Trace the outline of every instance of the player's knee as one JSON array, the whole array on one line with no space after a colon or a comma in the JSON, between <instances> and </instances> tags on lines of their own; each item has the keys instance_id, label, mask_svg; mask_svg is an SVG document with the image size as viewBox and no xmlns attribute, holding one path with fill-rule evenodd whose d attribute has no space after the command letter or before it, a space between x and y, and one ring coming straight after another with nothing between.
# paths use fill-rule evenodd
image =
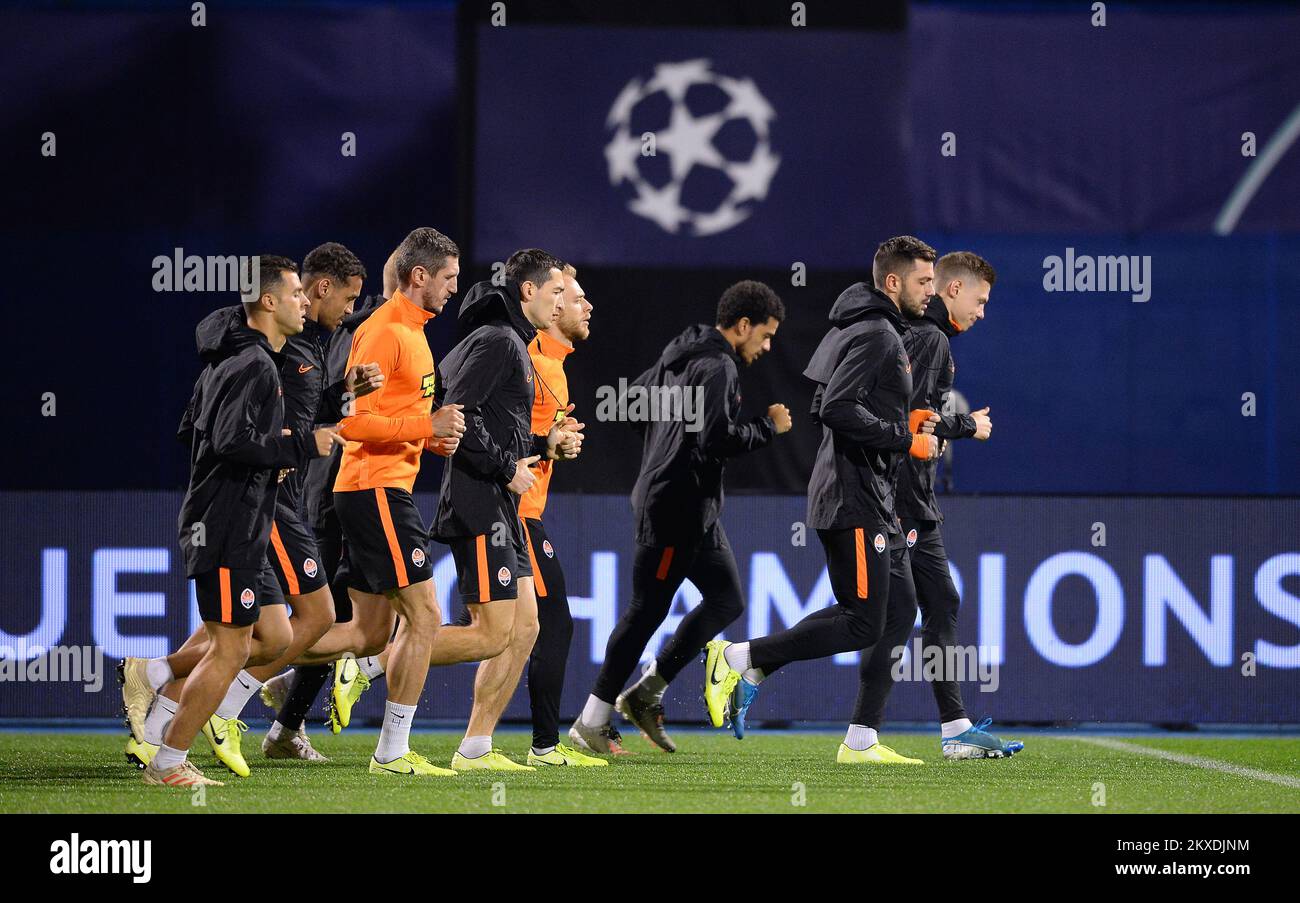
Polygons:
<instances>
[{"instance_id":1,"label":"player's knee","mask_svg":"<svg viewBox=\"0 0 1300 903\"><path fill-rule=\"evenodd\" d=\"M863 648L873 645L879 641L883 634L883 619L872 617L856 612L850 612L847 619L848 631L857 648Z\"/></svg>"},{"instance_id":2,"label":"player's knee","mask_svg":"<svg viewBox=\"0 0 1300 903\"><path fill-rule=\"evenodd\" d=\"M537 617L533 616L516 622L513 629L511 644L517 648L531 650L535 643L540 632L540 625Z\"/></svg>"},{"instance_id":3,"label":"player's knee","mask_svg":"<svg viewBox=\"0 0 1300 903\"><path fill-rule=\"evenodd\" d=\"M307 609L298 616L295 631L310 639L312 644L321 638L335 623L335 614L332 607Z\"/></svg>"},{"instance_id":4,"label":"player's knee","mask_svg":"<svg viewBox=\"0 0 1300 903\"><path fill-rule=\"evenodd\" d=\"M727 593L719 598L716 608L724 626L729 625L738 619L744 612L744 602L742 596L738 593Z\"/></svg>"}]
</instances>

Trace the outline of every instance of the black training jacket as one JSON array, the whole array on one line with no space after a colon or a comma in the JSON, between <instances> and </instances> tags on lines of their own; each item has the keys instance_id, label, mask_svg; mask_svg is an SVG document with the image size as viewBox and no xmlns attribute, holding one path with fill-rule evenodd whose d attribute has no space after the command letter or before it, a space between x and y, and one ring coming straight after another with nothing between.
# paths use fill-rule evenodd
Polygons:
<instances>
[{"instance_id":1,"label":"black training jacket","mask_svg":"<svg viewBox=\"0 0 1300 903\"><path fill-rule=\"evenodd\" d=\"M534 437L531 431L534 373L526 347L538 331L523 315L519 284L509 279L502 287L485 280L472 286L462 302L458 315L463 337L441 361L441 383L446 387L442 403L462 405L467 430L444 469L432 534L441 540L492 533L499 522L512 531L518 519L518 497L506 487L515 475L516 462L523 457L545 453L546 437Z\"/></svg>"},{"instance_id":2,"label":"black training jacket","mask_svg":"<svg viewBox=\"0 0 1300 903\"><path fill-rule=\"evenodd\" d=\"M191 447L191 477L178 522L179 538L188 577L220 567L259 568L265 559L276 496L278 470L302 465L315 451L311 431L282 436L284 409L280 373L284 355L274 353L265 337L247 326L239 308L214 311L200 323L195 333L200 356L206 366L198 379L177 435Z\"/></svg>"},{"instance_id":3,"label":"black training jacket","mask_svg":"<svg viewBox=\"0 0 1300 903\"><path fill-rule=\"evenodd\" d=\"M938 296L933 296L922 317L910 321L904 341L912 366L913 389L910 404L912 409L926 408L940 413L951 392L955 371L949 340L960 332L951 322L946 306ZM897 512L900 518L934 521L942 520L934 489L938 460L922 461L907 454L898 470L896 490ZM942 439L958 439L972 437L976 430L974 419L968 414L941 415L941 421L935 425L935 435Z\"/></svg>"},{"instance_id":4,"label":"black training jacket","mask_svg":"<svg viewBox=\"0 0 1300 903\"><path fill-rule=\"evenodd\" d=\"M329 376L329 382L324 385L314 425L337 424L344 418L342 410L345 372L353 338L357 329L386 299L379 295L372 295L359 300L354 307L353 313L346 316L332 333L318 328L323 346L323 369ZM302 482L302 508L307 524L317 529L330 529L329 525L332 521L337 532L337 523L333 516L333 487L341 461L343 449L336 444L328 457L314 458L308 463Z\"/></svg>"},{"instance_id":5,"label":"black training jacket","mask_svg":"<svg viewBox=\"0 0 1300 903\"><path fill-rule=\"evenodd\" d=\"M803 374L817 384L810 413L822 427L822 438L808 486L807 524L817 530L883 526L890 534L899 532L894 506L894 481L900 455L906 456L912 440L907 419L912 388L911 369L902 336L909 328L895 303L866 283L854 283L839 296L829 313L833 326L821 341Z\"/></svg>"},{"instance_id":6,"label":"black training jacket","mask_svg":"<svg viewBox=\"0 0 1300 903\"><path fill-rule=\"evenodd\" d=\"M766 446L776 433L772 419L765 415L748 422L737 422L741 406L737 353L714 325L692 325L668 344L657 362L629 385L627 404L632 405L636 393L663 390L685 393L699 388L703 390L699 421L688 422L684 405L671 412L659 411L662 419L632 421L643 434L642 460L631 498L637 522L636 542L650 547L695 543L706 537L719 517L723 502L723 479L725 459Z\"/></svg>"}]
</instances>

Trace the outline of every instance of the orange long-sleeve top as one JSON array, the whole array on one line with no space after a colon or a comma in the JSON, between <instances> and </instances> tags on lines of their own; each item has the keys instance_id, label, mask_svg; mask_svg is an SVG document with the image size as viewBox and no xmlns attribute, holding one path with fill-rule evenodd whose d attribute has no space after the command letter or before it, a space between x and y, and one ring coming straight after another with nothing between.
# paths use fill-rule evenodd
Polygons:
<instances>
[{"instance_id":1,"label":"orange long-sleeve top","mask_svg":"<svg viewBox=\"0 0 1300 903\"><path fill-rule=\"evenodd\" d=\"M385 378L381 389L354 400L352 413L342 419L339 430L346 442L334 489L338 492L386 487L412 491L426 442L433 434L431 415L436 381L434 360L423 327L434 316L399 292L381 306L355 331L347 365L349 369L359 364L377 362Z\"/></svg>"},{"instance_id":2,"label":"orange long-sleeve top","mask_svg":"<svg viewBox=\"0 0 1300 903\"><path fill-rule=\"evenodd\" d=\"M545 332L539 332L528 348L536 376L534 380L534 402L531 413L531 431L537 435L546 435L557 421L562 420L569 401L569 391L562 361L574 350ZM519 513L521 518L541 519L547 500L550 480L553 472L553 461L543 460L534 468L537 474L537 482L520 498Z\"/></svg>"}]
</instances>

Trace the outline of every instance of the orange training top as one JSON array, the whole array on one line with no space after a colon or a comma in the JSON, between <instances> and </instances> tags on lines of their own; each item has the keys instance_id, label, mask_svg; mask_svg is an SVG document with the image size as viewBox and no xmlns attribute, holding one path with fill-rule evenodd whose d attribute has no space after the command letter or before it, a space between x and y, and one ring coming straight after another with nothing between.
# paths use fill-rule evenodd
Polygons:
<instances>
[{"instance_id":1,"label":"orange training top","mask_svg":"<svg viewBox=\"0 0 1300 903\"><path fill-rule=\"evenodd\" d=\"M435 382L434 360L423 327L433 316L399 292L373 312L355 332L347 364L349 369L359 364L377 362L384 377L384 385L373 393L354 399L352 413L341 420L340 431L346 442L334 490L339 491L365 490L380 487L412 490L419 467L421 454L433 432L431 419Z\"/></svg>"},{"instance_id":2,"label":"orange training top","mask_svg":"<svg viewBox=\"0 0 1300 903\"><path fill-rule=\"evenodd\" d=\"M529 343L528 349L536 376L534 383L535 392L531 421L532 432L537 435L546 435L558 420L562 420L569 401L567 381L563 368L563 361L573 349L543 331L539 331L536 338ZM541 519L545 507L554 461L542 460L534 468L538 478L532 487L520 498L519 513L521 518Z\"/></svg>"}]
</instances>

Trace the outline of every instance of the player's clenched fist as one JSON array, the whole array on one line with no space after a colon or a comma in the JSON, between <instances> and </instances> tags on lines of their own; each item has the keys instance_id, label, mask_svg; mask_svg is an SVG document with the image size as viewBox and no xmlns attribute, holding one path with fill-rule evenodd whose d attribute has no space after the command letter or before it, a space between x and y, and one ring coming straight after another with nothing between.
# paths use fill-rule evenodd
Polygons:
<instances>
[{"instance_id":1,"label":"player's clenched fist","mask_svg":"<svg viewBox=\"0 0 1300 903\"><path fill-rule=\"evenodd\" d=\"M535 455L520 459L516 463L515 475L506 488L518 495L522 495L528 491L536 481L536 475L528 468L540 460L540 456Z\"/></svg>"},{"instance_id":2,"label":"player's clenched fist","mask_svg":"<svg viewBox=\"0 0 1300 903\"><path fill-rule=\"evenodd\" d=\"M976 430L973 437L979 440L986 440L990 437L991 431L991 420L988 414L989 408L987 407L978 411L972 412L971 416L974 420L976 425Z\"/></svg>"},{"instance_id":3,"label":"player's clenched fist","mask_svg":"<svg viewBox=\"0 0 1300 903\"><path fill-rule=\"evenodd\" d=\"M361 397L371 393L382 387L384 381L384 377L378 363L357 364L348 371L345 377L345 389L356 397Z\"/></svg>"},{"instance_id":4,"label":"player's clenched fist","mask_svg":"<svg viewBox=\"0 0 1300 903\"><path fill-rule=\"evenodd\" d=\"M318 456L325 457L330 454L335 443L340 446L345 445L345 441L338 431L338 424L318 427L313 433Z\"/></svg>"},{"instance_id":5,"label":"player's clenched fist","mask_svg":"<svg viewBox=\"0 0 1300 903\"><path fill-rule=\"evenodd\" d=\"M433 424L434 438L458 438L465 433L465 421L461 410L462 406L454 404L445 404L431 414Z\"/></svg>"},{"instance_id":6,"label":"player's clenched fist","mask_svg":"<svg viewBox=\"0 0 1300 903\"><path fill-rule=\"evenodd\" d=\"M915 434L932 434L940 419L938 414L927 409L915 409L909 413L909 431Z\"/></svg>"},{"instance_id":7,"label":"player's clenched fist","mask_svg":"<svg viewBox=\"0 0 1300 903\"><path fill-rule=\"evenodd\" d=\"M773 420L777 434L782 434L788 431L792 428L792 420L788 408L783 404L778 403L768 406L767 415Z\"/></svg>"},{"instance_id":8,"label":"player's clenched fist","mask_svg":"<svg viewBox=\"0 0 1300 903\"><path fill-rule=\"evenodd\" d=\"M460 439L456 437L448 438L431 438L426 440L426 449L432 453L445 457L449 457L454 454L458 447Z\"/></svg>"}]
</instances>

